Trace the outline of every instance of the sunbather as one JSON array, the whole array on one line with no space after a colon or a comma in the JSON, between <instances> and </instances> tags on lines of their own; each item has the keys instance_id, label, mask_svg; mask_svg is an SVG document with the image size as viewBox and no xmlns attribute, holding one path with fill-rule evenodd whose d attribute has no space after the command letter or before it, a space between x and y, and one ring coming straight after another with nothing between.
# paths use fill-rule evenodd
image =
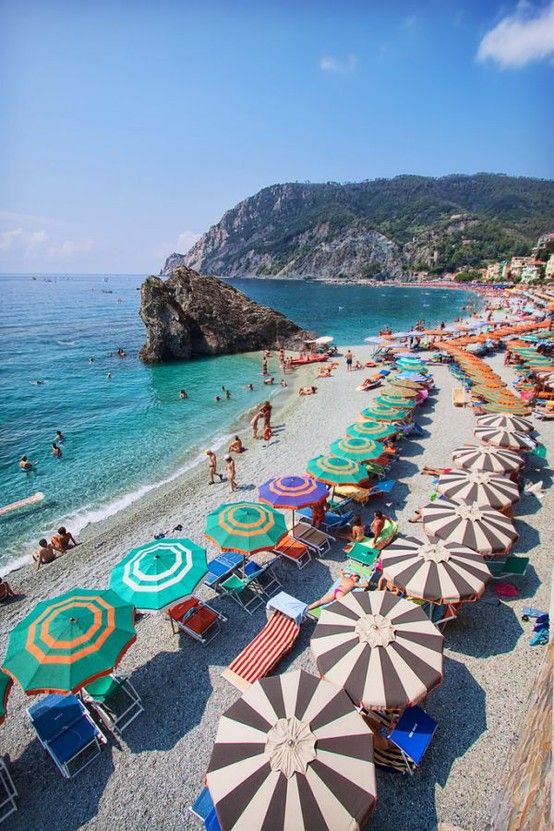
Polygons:
<instances>
[{"instance_id":1,"label":"sunbather","mask_svg":"<svg viewBox=\"0 0 554 831\"><path fill-rule=\"evenodd\" d=\"M359 574L341 570L340 574L341 578L340 585L332 589L324 595L318 600L309 605L310 610L327 604L340 599L350 592L354 587L367 588L369 584L367 580L362 582Z\"/></svg>"},{"instance_id":2,"label":"sunbather","mask_svg":"<svg viewBox=\"0 0 554 831\"><path fill-rule=\"evenodd\" d=\"M364 539L365 534L364 530L364 526L360 516L356 514L353 518L351 526L336 530L337 536L343 537L351 542L358 542Z\"/></svg>"}]
</instances>

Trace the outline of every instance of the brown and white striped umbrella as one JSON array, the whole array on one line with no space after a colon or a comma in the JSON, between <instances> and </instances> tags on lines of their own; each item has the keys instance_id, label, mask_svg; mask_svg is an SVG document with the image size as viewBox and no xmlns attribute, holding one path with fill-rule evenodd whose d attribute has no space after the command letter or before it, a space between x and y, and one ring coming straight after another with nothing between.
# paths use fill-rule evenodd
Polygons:
<instances>
[{"instance_id":1,"label":"brown and white striped umbrella","mask_svg":"<svg viewBox=\"0 0 554 831\"><path fill-rule=\"evenodd\" d=\"M471 470L479 470L487 472L505 473L515 471L519 469L523 462L522 458L516 453L508 450L482 445L472 445L468 444L458 448L452 454L453 461L456 467Z\"/></svg>"},{"instance_id":2,"label":"brown and white striped umbrella","mask_svg":"<svg viewBox=\"0 0 554 831\"><path fill-rule=\"evenodd\" d=\"M469 548L453 543L423 541L412 537L399 537L380 554L384 576L398 587L411 596L436 603L450 603L473 600L481 596L490 577L490 572L482 556Z\"/></svg>"},{"instance_id":3,"label":"brown and white striped umbrella","mask_svg":"<svg viewBox=\"0 0 554 831\"><path fill-rule=\"evenodd\" d=\"M366 825L376 801L376 786L372 734L344 691L301 670L263 679L255 683L221 717L206 779L221 827L225 831L235 830L296 831L303 829L358 831Z\"/></svg>"},{"instance_id":4,"label":"brown and white striped umbrella","mask_svg":"<svg viewBox=\"0 0 554 831\"><path fill-rule=\"evenodd\" d=\"M536 442L528 436L522 433L514 432L504 429L479 426L474 429L474 434L477 439L491 445L498 447L511 449L517 451L530 451L535 448Z\"/></svg>"},{"instance_id":5,"label":"brown and white striped umbrella","mask_svg":"<svg viewBox=\"0 0 554 831\"><path fill-rule=\"evenodd\" d=\"M457 502L474 503L499 509L505 508L517 502L520 496L517 484L504 475L475 470L467 470L461 469L448 472L440 475L435 489L443 495Z\"/></svg>"},{"instance_id":6,"label":"brown and white striped umbrella","mask_svg":"<svg viewBox=\"0 0 554 831\"><path fill-rule=\"evenodd\" d=\"M525 433L529 433L534 430L534 426L532 422L522 417L508 413L493 414L478 416L476 420L476 424L481 427L509 430L514 432Z\"/></svg>"},{"instance_id":7,"label":"brown and white striped umbrella","mask_svg":"<svg viewBox=\"0 0 554 831\"><path fill-rule=\"evenodd\" d=\"M486 507L481 507L473 503L469 505L442 498L427 504L422 509L424 529L429 536L466 546L484 555L498 554L507 552L518 537L512 521L498 510Z\"/></svg>"},{"instance_id":8,"label":"brown and white striped umbrella","mask_svg":"<svg viewBox=\"0 0 554 831\"><path fill-rule=\"evenodd\" d=\"M419 606L388 591L354 591L323 609L311 640L311 649L322 677L345 689L354 703L365 709L399 709L417 703L441 681L443 672L443 636Z\"/></svg>"}]
</instances>

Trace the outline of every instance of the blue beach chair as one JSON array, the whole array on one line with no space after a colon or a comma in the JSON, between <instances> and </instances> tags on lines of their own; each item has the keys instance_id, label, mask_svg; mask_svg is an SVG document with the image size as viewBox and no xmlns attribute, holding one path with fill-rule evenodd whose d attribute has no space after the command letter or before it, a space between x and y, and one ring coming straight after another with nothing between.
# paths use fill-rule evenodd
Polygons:
<instances>
[{"instance_id":1,"label":"blue beach chair","mask_svg":"<svg viewBox=\"0 0 554 831\"><path fill-rule=\"evenodd\" d=\"M406 771L413 774L415 768L419 766L427 749L430 744L438 725L436 721L419 707L415 706L406 709L388 738L400 750L406 766Z\"/></svg>"},{"instance_id":2,"label":"blue beach chair","mask_svg":"<svg viewBox=\"0 0 554 831\"><path fill-rule=\"evenodd\" d=\"M83 703L74 695L64 695L53 694L47 696L27 709L28 716L39 740L49 753L64 777L71 778L90 764L100 753L107 739L92 719Z\"/></svg>"},{"instance_id":3,"label":"blue beach chair","mask_svg":"<svg viewBox=\"0 0 554 831\"><path fill-rule=\"evenodd\" d=\"M189 809L192 814L202 821L206 831L221 831L221 827L218 819L213 801L207 787L204 787L192 805Z\"/></svg>"}]
</instances>

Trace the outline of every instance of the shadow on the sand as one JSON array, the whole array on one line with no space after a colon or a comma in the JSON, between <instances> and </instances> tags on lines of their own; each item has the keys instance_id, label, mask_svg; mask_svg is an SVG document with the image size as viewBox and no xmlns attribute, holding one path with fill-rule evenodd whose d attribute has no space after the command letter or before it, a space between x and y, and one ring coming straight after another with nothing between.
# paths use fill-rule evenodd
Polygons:
<instances>
[{"instance_id":1,"label":"shadow on the sand","mask_svg":"<svg viewBox=\"0 0 554 831\"><path fill-rule=\"evenodd\" d=\"M99 757L93 760L90 765L72 779L66 779L59 773L48 753L36 738L30 742L20 757L11 761L10 770L15 785L20 795L18 802L18 811L10 818L9 827L15 831L29 831L29 829L62 828L66 831L76 831L96 816L100 802L108 781L114 770L110 735L103 730L108 739L108 744ZM57 812L49 816L45 814L45 806L55 806Z\"/></svg>"},{"instance_id":2,"label":"shadow on the sand","mask_svg":"<svg viewBox=\"0 0 554 831\"><path fill-rule=\"evenodd\" d=\"M531 516L539 512L543 505L542 501L533 493L524 493L515 507L515 518Z\"/></svg>"},{"instance_id":3,"label":"shadow on the sand","mask_svg":"<svg viewBox=\"0 0 554 831\"><path fill-rule=\"evenodd\" d=\"M525 478L533 483L542 482L543 488L547 489L553 484L554 480L553 476L554 472L550 467L546 459L542 459L538 457L529 457L524 473L525 473Z\"/></svg>"},{"instance_id":4,"label":"shadow on the sand","mask_svg":"<svg viewBox=\"0 0 554 831\"><path fill-rule=\"evenodd\" d=\"M507 582L514 582L519 592L518 598L522 599L533 598L542 582L539 577L533 565L530 562L523 577L518 576L513 581L509 576L506 578Z\"/></svg>"},{"instance_id":5,"label":"shadow on the sand","mask_svg":"<svg viewBox=\"0 0 554 831\"><path fill-rule=\"evenodd\" d=\"M493 586L477 603L467 604L463 607L459 617L443 630L449 650L465 655L481 658L512 652L523 631L522 627L512 607L500 600L496 595Z\"/></svg>"},{"instance_id":6,"label":"shadow on the sand","mask_svg":"<svg viewBox=\"0 0 554 831\"><path fill-rule=\"evenodd\" d=\"M419 769L411 777L377 768L377 787L379 798L377 809L370 828L378 828L382 831L395 831L408 828L412 831L429 831L437 821L435 798L436 785L445 786L454 762L468 751L486 729L485 693L462 662L444 657L444 683L421 705L438 723L438 728Z\"/></svg>"},{"instance_id":7,"label":"shadow on the sand","mask_svg":"<svg viewBox=\"0 0 554 831\"><path fill-rule=\"evenodd\" d=\"M529 552L541 543L540 535L537 529L518 517L516 517L514 522L516 530L519 534L519 538L515 543L513 552L515 555L524 554Z\"/></svg>"}]
</instances>

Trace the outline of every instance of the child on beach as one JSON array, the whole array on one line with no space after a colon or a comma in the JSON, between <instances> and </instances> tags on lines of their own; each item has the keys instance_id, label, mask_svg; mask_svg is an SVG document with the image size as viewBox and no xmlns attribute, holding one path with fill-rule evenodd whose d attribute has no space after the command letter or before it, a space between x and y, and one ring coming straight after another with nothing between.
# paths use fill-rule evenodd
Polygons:
<instances>
[{"instance_id":1,"label":"child on beach","mask_svg":"<svg viewBox=\"0 0 554 831\"><path fill-rule=\"evenodd\" d=\"M272 430L270 424L265 424L263 431L263 439L266 443L266 447L270 441L272 437Z\"/></svg>"},{"instance_id":2,"label":"child on beach","mask_svg":"<svg viewBox=\"0 0 554 831\"><path fill-rule=\"evenodd\" d=\"M231 455L225 455L227 480L229 484L229 489L231 493L237 491L236 476L236 470L235 463Z\"/></svg>"}]
</instances>

